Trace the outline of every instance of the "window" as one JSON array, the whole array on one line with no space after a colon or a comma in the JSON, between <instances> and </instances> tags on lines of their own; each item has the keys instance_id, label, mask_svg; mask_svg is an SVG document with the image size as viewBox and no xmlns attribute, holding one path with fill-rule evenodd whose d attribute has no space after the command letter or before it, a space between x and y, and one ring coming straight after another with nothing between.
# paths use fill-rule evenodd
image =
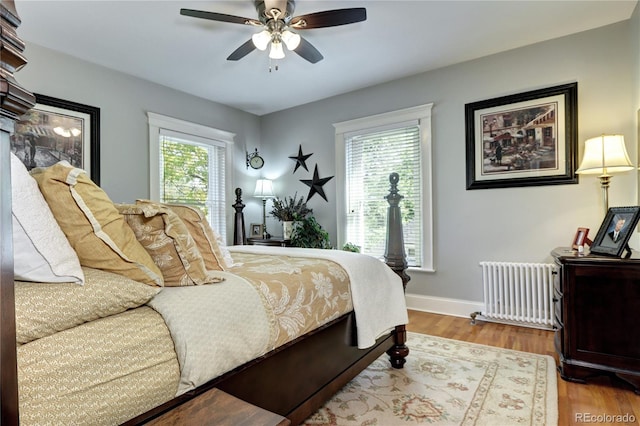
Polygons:
<instances>
[{"instance_id":1,"label":"window","mask_svg":"<svg viewBox=\"0 0 640 426\"><path fill-rule=\"evenodd\" d=\"M399 191L404 197L400 205L402 214L405 247L409 266L429 270L433 269L432 244L430 114L432 104L421 106L335 124L337 164L338 194L345 194L337 200L338 216L338 237L340 244L350 242L360 246L362 252L382 259L384 255L388 204L385 198L389 190L389 175L393 172L400 174Z\"/></svg>"},{"instance_id":2,"label":"window","mask_svg":"<svg viewBox=\"0 0 640 426\"><path fill-rule=\"evenodd\" d=\"M150 144L151 198L161 202L193 205L201 209L214 229L220 233L224 241L226 241L226 215L230 210L227 203L232 197L227 188L232 187L230 177L233 134L204 126L154 114L149 112Z\"/></svg>"}]
</instances>

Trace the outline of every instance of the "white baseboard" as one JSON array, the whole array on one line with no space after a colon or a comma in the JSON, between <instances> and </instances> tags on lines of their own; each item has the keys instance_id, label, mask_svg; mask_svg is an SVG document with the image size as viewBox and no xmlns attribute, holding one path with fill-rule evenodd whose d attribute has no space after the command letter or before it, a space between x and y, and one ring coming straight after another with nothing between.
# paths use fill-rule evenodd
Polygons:
<instances>
[{"instance_id":1,"label":"white baseboard","mask_svg":"<svg viewBox=\"0 0 640 426\"><path fill-rule=\"evenodd\" d=\"M427 312L452 316L469 318L471 313L482 311L484 307L484 303L464 300L444 298L414 294L406 294L407 307L410 309Z\"/></svg>"}]
</instances>

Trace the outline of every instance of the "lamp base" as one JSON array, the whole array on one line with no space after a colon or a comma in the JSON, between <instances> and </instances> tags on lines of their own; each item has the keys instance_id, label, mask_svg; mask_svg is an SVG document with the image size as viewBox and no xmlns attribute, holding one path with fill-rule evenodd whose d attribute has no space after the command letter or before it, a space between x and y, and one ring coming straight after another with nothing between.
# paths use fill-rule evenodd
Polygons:
<instances>
[{"instance_id":1,"label":"lamp base","mask_svg":"<svg viewBox=\"0 0 640 426\"><path fill-rule=\"evenodd\" d=\"M604 174L599 176L600 181L603 194L604 213L605 217L608 212L608 187L609 189L611 179L611 175L607 174Z\"/></svg>"},{"instance_id":2,"label":"lamp base","mask_svg":"<svg viewBox=\"0 0 640 426\"><path fill-rule=\"evenodd\" d=\"M263 203L263 239L270 239L271 237L271 235L267 232L266 221L266 198L264 198L262 199Z\"/></svg>"}]
</instances>

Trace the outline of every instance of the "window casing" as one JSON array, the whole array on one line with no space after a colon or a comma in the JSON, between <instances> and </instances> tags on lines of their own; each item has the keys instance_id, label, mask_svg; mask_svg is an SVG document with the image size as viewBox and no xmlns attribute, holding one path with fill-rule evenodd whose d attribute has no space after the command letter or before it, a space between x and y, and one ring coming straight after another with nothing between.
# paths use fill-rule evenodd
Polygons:
<instances>
[{"instance_id":1,"label":"window casing","mask_svg":"<svg viewBox=\"0 0 640 426\"><path fill-rule=\"evenodd\" d=\"M362 252L382 258L384 254L388 203L385 198L389 189L389 176L393 171L400 174L399 191L405 197L401 203L405 247L409 266L433 271L433 259L431 173L431 104L391 112L334 124L336 131L336 171L338 190L337 215L339 245L349 242L361 246Z\"/></svg>"},{"instance_id":2,"label":"window casing","mask_svg":"<svg viewBox=\"0 0 640 426\"><path fill-rule=\"evenodd\" d=\"M205 214L212 228L220 233L224 241L227 241L227 215L229 211L228 200L232 199L231 182L233 134L227 132L153 113L148 113L150 134L150 198L162 202L193 205L201 209Z\"/></svg>"}]
</instances>

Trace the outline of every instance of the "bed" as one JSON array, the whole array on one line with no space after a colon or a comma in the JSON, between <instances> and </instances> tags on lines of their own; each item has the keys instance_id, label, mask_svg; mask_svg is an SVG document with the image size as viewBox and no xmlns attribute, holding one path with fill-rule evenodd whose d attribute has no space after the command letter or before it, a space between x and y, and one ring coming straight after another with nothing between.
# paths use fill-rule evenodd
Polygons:
<instances>
[{"instance_id":1,"label":"bed","mask_svg":"<svg viewBox=\"0 0 640 426\"><path fill-rule=\"evenodd\" d=\"M201 213L187 206L163 205L146 200L126 205L115 204L79 170L61 163L34 174L16 176L17 160L9 151L8 137L16 118L31 107L35 98L17 84L12 74L27 62L20 53L24 47L13 31L19 24L12 2L2 1L0 8L3 28L1 50L6 77L1 77L0 206L1 279L0 284L0 419L3 424L142 424L215 387L238 398L288 418L294 425L303 421L351 379L386 351L394 368L401 368L409 351L406 345L404 290L407 281L396 174L390 177L386 264L368 256L334 250L244 246L241 192L237 189L235 246L226 246L204 222ZM29 236L45 234L53 228L45 218L45 208L16 202L12 193L19 185L21 201L26 187L32 188L34 198L40 194L77 257L77 262L64 243L51 236L52 245L35 247L45 260L50 279L33 280L33 268L17 272L27 249L12 243L12 228Z\"/></svg>"}]
</instances>

